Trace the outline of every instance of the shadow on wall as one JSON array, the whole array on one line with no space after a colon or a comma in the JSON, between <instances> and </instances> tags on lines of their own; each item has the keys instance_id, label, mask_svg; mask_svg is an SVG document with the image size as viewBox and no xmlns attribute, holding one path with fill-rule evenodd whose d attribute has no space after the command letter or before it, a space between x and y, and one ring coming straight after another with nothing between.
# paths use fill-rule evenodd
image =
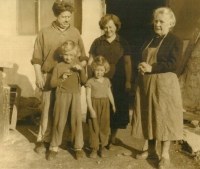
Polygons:
<instances>
[{"instance_id":1,"label":"shadow on wall","mask_svg":"<svg viewBox=\"0 0 200 169\"><path fill-rule=\"evenodd\" d=\"M19 66L15 63L14 63L12 68L8 69L4 69L4 71L6 74L6 76L4 78L4 83L10 87L10 113L12 117L11 119L13 119L13 115L15 117L14 122L15 124L16 122L16 120L22 119L29 116L32 118L33 115L33 118L35 114L40 114L40 109L39 104L40 106L40 101L39 99L35 97L30 97L35 95L36 91L35 92L30 81L28 77L24 75L18 73Z\"/></svg>"},{"instance_id":2,"label":"shadow on wall","mask_svg":"<svg viewBox=\"0 0 200 169\"><path fill-rule=\"evenodd\" d=\"M18 85L21 90L21 96L27 97L32 96L36 95L35 94L35 92L31 83L28 77L24 75L18 73L19 66L15 63L13 65L13 68L9 69L4 69L4 71L6 74L5 78L4 79L5 84L6 84L10 85L8 84Z\"/></svg>"}]
</instances>

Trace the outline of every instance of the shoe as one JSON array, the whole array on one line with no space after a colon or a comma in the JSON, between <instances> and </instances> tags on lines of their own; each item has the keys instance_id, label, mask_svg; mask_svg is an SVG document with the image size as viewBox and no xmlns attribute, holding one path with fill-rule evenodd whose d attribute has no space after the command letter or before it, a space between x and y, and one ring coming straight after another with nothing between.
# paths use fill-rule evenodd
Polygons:
<instances>
[{"instance_id":1,"label":"shoe","mask_svg":"<svg viewBox=\"0 0 200 169\"><path fill-rule=\"evenodd\" d=\"M68 149L73 149L73 146L71 141L67 141L67 146L66 144L67 148Z\"/></svg>"},{"instance_id":2,"label":"shoe","mask_svg":"<svg viewBox=\"0 0 200 169\"><path fill-rule=\"evenodd\" d=\"M104 158L108 156L107 153L107 151L105 147L101 147L100 151L99 152L100 157Z\"/></svg>"},{"instance_id":3,"label":"shoe","mask_svg":"<svg viewBox=\"0 0 200 169\"><path fill-rule=\"evenodd\" d=\"M46 149L49 150L50 146L50 142L43 142Z\"/></svg>"},{"instance_id":4,"label":"shoe","mask_svg":"<svg viewBox=\"0 0 200 169\"><path fill-rule=\"evenodd\" d=\"M96 158L97 156L97 149L92 149L92 151L90 155L88 156L91 158Z\"/></svg>"},{"instance_id":5,"label":"shoe","mask_svg":"<svg viewBox=\"0 0 200 169\"><path fill-rule=\"evenodd\" d=\"M157 152L149 153L148 151L144 151L143 153L136 155L136 159L141 160L151 159L155 160L159 160L159 154L158 156Z\"/></svg>"},{"instance_id":6,"label":"shoe","mask_svg":"<svg viewBox=\"0 0 200 169\"><path fill-rule=\"evenodd\" d=\"M59 152L53 151L50 150L50 151L47 157L47 160L50 161L54 159L58 153Z\"/></svg>"},{"instance_id":7,"label":"shoe","mask_svg":"<svg viewBox=\"0 0 200 169\"><path fill-rule=\"evenodd\" d=\"M35 148L35 152L38 154L42 154L46 152L47 148L48 150L50 146L50 143L46 142L41 142L39 146Z\"/></svg>"},{"instance_id":8,"label":"shoe","mask_svg":"<svg viewBox=\"0 0 200 169\"><path fill-rule=\"evenodd\" d=\"M116 149L116 148L115 144L111 143L109 143L108 147L109 151L110 149L111 151Z\"/></svg>"},{"instance_id":9,"label":"shoe","mask_svg":"<svg viewBox=\"0 0 200 169\"><path fill-rule=\"evenodd\" d=\"M83 151L84 150L76 150L76 155L75 156L76 160L77 160L84 157L85 155Z\"/></svg>"},{"instance_id":10,"label":"shoe","mask_svg":"<svg viewBox=\"0 0 200 169\"><path fill-rule=\"evenodd\" d=\"M171 163L170 164L170 159L165 159L163 156L158 164L158 169L165 169L169 168Z\"/></svg>"}]
</instances>

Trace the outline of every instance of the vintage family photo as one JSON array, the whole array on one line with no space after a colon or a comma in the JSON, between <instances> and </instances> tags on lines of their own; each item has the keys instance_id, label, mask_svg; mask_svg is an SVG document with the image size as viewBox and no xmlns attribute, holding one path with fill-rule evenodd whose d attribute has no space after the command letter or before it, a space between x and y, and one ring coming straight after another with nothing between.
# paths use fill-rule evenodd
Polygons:
<instances>
[{"instance_id":1,"label":"vintage family photo","mask_svg":"<svg viewBox=\"0 0 200 169\"><path fill-rule=\"evenodd\" d=\"M0 148L0 169L6 169L161 169L200 169L200 29L200 0L0 0L0 54Z\"/></svg>"}]
</instances>

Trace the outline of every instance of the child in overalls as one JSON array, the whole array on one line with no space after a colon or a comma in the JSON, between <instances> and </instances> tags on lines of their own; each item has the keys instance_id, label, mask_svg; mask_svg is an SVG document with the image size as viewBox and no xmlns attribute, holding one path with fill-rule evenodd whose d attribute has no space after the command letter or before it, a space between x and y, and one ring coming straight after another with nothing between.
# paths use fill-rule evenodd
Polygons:
<instances>
[{"instance_id":1,"label":"child in overalls","mask_svg":"<svg viewBox=\"0 0 200 169\"><path fill-rule=\"evenodd\" d=\"M105 146L108 145L109 136L110 132L110 103L111 103L113 111L116 112L116 110L113 95L111 91L111 84L109 79L105 77L104 78L104 74L108 72L110 68L109 64L105 58L101 56L97 56L91 65L92 69L94 73L94 77L88 80L85 86L86 86L86 95L87 103L89 111L87 121L89 125L90 139L90 147L92 150L91 155L90 153L90 158L96 158L97 156L98 150L99 152L100 157L105 157L107 156Z\"/></svg>"},{"instance_id":2,"label":"child in overalls","mask_svg":"<svg viewBox=\"0 0 200 169\"><path fill-rule=\"evenodd\" d=\"M58 148L62 141L63 132L68 118L69 113L71 113L69 122L71 131L71 141L74 148L76 152L76 159L83 157L84 153L82 150L83 144L82 120L81 107L81 101L80 88L81 84L86 83L87 79L85 71L81 66L79 60L78 62L78 57L80 53L79 48L73 41L67 40L61 47L59 52L61 57L63 57L63 62L61 62L55 66L50 83L52 88L57 87L56 92L56 100L54 110L54 117L52 135L52 140L50 144L50 152L48 155L47 160L52 160L56 156L58 152Z\"/></svg>"}]
</instances>

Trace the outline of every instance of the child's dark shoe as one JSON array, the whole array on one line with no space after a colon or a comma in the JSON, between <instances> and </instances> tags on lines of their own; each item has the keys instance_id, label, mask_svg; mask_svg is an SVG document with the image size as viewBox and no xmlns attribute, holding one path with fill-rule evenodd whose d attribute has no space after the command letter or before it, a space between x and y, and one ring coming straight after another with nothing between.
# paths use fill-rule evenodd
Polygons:
<instances>
[{"instance_id":1,"label":"child's dark shoe","mask_svg":"<svg viewBox=\"0 0 200 169\"><path fill-rule=\"evenodd\" d=\"M100 157L104 158L108 156L107 151L105 147L101 147L101 148L99 152Z\"/></svg>"},{"instance_id":2,"label":"child's dark shoe","mask_svg":"<svg viewBox=\"0 0 200 169\"><path fill-rule=\"evenodd\" d=\"M47 157L47 160L50 161L54 159L58 153L58 152L50 150L50 151Z\"/></svg>"},{"instance_id":3,"label":"child's dark shoe","mask_svg":"<svg viewBox=\"0 0 200 169\"><path fill-rule=\"evenodd\" d=\"M90 155L88 156L91 158L96 158L97 156L97 149L92 149L92 151Z\"/></svg>"},{"instance_id":4,"label":"child's dark shoe","mask_svg":"<svg viewBox=\"0 0 200 169\"><path fill-rule=\"evenodd\" d=\"M73 149L73 145L71 141L67 141L67 145L66 143L67 149L69 149L69 150Z\"/></svg>"},{"instance_id":5,"label":"child's dark shoe","mask_svg":"<svg viewBox=\"0 0 200 169\"><path fill-rule=\"evenodd\" d=\"M76 152L75 156L76 160L77 160L84 157L85 156L85 152L84 154L83 150L76 150Z\"/></svg>"},{"instance_id":6,"label":"child's dark shoe","mask_svg":"<svg viewBox=\"0 0 200 169\"><path fill-rule=\"evenodd\" d=\"M39 146L35 148L35 152L38 154L42 154L46 152L46 150L48 150L50 146L50 143L46 142L41 142Z\"/></svg>"}]
</instances>

